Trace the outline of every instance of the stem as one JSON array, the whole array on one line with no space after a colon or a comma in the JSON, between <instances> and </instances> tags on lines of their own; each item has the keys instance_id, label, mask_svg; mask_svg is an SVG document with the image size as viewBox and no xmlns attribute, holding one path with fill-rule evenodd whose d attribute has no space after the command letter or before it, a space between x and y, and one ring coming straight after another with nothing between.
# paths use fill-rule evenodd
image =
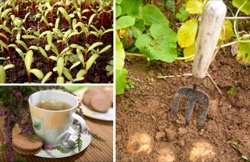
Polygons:
<instances>
[{"instance_id":1,"label":"stem","mask_svg":"<svg viewBox=\"0 0 250 162\"><path fill-rule=\"evenodd\" d=\"M239 40L239 35L238 34L236 24L237 26L237 22L238 21L234 20L234 30L236 37L237 40ZM243 4L239 7L235 15L235 17L237 17L239 13L239 12L244 6L247 2L249 0L245 0Z\"/></svg>"},{"instance_id":2,"label":"stem","mask_svg":"<svg viewBox=\"0 0 250 162\"><path fill-rule=\"evenodd\" d=\"M246 20L250 19L250 17L237 17L233 16L235 17L225 17L226 20Z\"/></svg>"}]
</instances>

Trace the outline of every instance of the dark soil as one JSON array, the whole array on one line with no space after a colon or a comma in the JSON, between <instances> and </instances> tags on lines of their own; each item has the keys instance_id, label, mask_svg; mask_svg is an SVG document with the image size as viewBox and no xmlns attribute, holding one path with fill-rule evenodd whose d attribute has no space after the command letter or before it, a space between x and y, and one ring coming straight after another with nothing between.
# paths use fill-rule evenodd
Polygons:
<instances>
[{"instance_id":1,"label":"dark soil","mask_svg":"<svg viewBox=\"0 0 250 162\"><path fill-rule=\"evenodd\" d=\"M183 99L180 105L177 117L173 116L170 112L172 107L173 97L179 88L185 86L192 86L192 81L191 77L177 77L165 79L158 79L156 75L175 75L191 73L192 64L189 62L183 62L177 61L171 64L160 62L148 62L142 58L137 58L133 57L127 58L125 66L128 71L128 79L134 83L135 88L130 89L122 95L117 96L116 103L116 157L117 161L191 161L190 156L191 150L197 146L196 142L205 142L213 150L214 156L210 156L196 160L199 161L228 161L226 162L244 161L239 152L232 148L231 144L232 140L238 142L239 148L243 155L250 157L250 88L249 84L250 76L250 68L240 63L231 55L229 51L220 50L215 59L210 66L209 73L222 92L221 95L211 80L207 77L199 87L197 88L207 93L210 97L210 102L208 115L206 119L204 128L201 132L197 128L197 121L202 109L201 104L196 104L189 127L185 127L185 120L184 116L186 111L186 99ZM126 148L129 137L137 132L141 132L149 134L154 140L153 152L130 155L132 154L127 153ZM230 95L226 92L232 87L236 87L236 94Z\"/></svg>"},{"instance_id":2,"label":"dark soil","mask_svg":"<svg viewBox=\"0 0 250 162\"><path fill-rule=\"evenodd\" d=\"M96 42L103 42L103 45L98 47L99 51L108 45L112 45L110 49L101 54L94 65L90 68L83 81L79 81L79 83L113 83L113 75L107 75L106 67L113 58L113 32L107 32L101 37L97 37L91 34L87 37L83 31L81 34L73 36L69 38L68 45L73 44L78 44L87 50L86 44L92 45ZM53 12L48 12L47 17L48 22L54 25L49 27L39 18L35 19L35 15L40 12L37 7L34 1L23 1L15 2L19 10L18 12L13 10L9 15L14 15L24 20L26 14L30 13L25 22L22 24L21 35L27 34L29 35L33 35L33 31L40 31L40 34L46 31L53 31L57 17L59 16L60 20L58 28L63 34L69 29L73 29L71 24L64 18L62 14L58 14L58 8L64 6L56 5L53 8ZM9 47L8 50L4 49L0 51L0 57L10 58L6 61L4 60L0 60L0 65L6 65L11 63L15 65L15 67L6 71L6 83L16 83L33 82L38 83L42 81L38 79L32 74L30 81L29 81L24 62L20 55L16 52L14 48ZM113 13L111 9L112 6L101 6L103 7L94 18L91 24L100 30L103 26L105 30L112 28L113 20ZM32 69L36 68L42 71L44 75L53 70L56 65L56 61L49 59L48 61L38 50L33 50L34 61L32 64ZM90 3L89 0L77 5L82 11L89 8L90 12L84 13L80 19L76 13L75 16L76 22L82 22L83 24L87 24L92 14L99 9L101 5L97 3ZM3 29L0 29L0 32L7 36L8 40L0 35L0 39L5 45L15 44L25 53L27 52L23 47L16 43L16 38L17 32L13 32L12 36ZM38 46L44 49L47 44L46 35L45 38L29 39L23 39L22 35L20 40L24 42L28 48L31 46ZM68 46L67 44L58 42L63 39L53 34L53 38L52 43L56 46L59 53ZM79 70L86 68L79 65L70 71L70 73L74 79ZM56 70L46 83L55 83L58 76ZM64 67L68 69L73 65L75 57L71 56L69 60ZM6 19L6 26L11 30L16 27L13 24L11 19ZM71 14L76 10L72 4L65 8L68 12L68 14ZM85 62L90 58L92 54L90 51L85 55L83 50ZM46 51L48 56L56 56L51 49ZM78 32L82 31L81 27L77 27ZM76 53L76 49L72 49L71 53ZM51 7L56 3L51 2ZM13 7L11 6L7 6L6 9ZM4 24L1 19L0 24ZM36 8L34 9L33 4ZM95 30L91 28L90 30ZM64 77L67 81L66 77Z\"/></svg>"}]
</instances>

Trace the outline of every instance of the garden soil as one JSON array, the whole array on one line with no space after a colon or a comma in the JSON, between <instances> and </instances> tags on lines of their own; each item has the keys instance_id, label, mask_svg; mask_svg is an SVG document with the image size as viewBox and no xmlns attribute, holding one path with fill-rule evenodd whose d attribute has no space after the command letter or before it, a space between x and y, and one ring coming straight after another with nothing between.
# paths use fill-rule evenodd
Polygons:
<instances>
[{"instance_id":1,"label":"garden soil","mask_svg":"<svg viewBox=\"0 0 250 162\"><path fill-rule=\"evenodd\" d=\"M185 127L185 120L184 116L187 108L187 99L185 98L181 101L177 116L171 115L171 109L174 95L180 87L187 86L192 86L192 77L185 76L162 79L157 78L158 75L174 75L191 74L192 62L177 61L173 63L165 63L157 61L148 62L145 58L131 57L127 57L125 66L128 71L128 80L134 84L134 88L129 89L122 95L118 95L116 99L116 157L117 161L132 161L136 162L141 161L177 161L175 162L197 161L244 162L239 152L231 146L233 141L238 143L239 149L243 155L250 157L250 86L249 82L250 78L250 66L242 63L238 61L230 54L230 50L221 49L212 63L209 69L209 73L218 86L222 93L221 95L208 76L198 88L207 93L210 97L209 111L205 123L203 130L197 130L197 124L198 118L202 110L202 105L198 103L195 107L189 127ZM146 133L152 137L153 141L153 150L148 153L131 154L126 151L127 144L130 137L136 133ZM235 86L235 94L229 95L228 91ZM192 157L198 147L200 157ZM203 147L199 149L200 144Z\"/></svg>"}]
</instances>

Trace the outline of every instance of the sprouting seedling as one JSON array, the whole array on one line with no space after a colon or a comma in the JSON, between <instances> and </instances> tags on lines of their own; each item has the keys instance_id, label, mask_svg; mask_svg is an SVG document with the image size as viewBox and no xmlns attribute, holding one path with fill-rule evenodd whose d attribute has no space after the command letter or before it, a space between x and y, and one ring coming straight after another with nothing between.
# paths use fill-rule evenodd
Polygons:
<instances>
[{"instance_id":1,"label":"sprouting seedling","mask_svg":"<svg viewBox=\"0 0 250 162\"><path fill-rule=\"evenodd\" d=\"M38 79L42 79L44 76L42 72L43 71L41 71L38 69L32 69L31 67L33 60L33 52L34 51L30 50L26 53L25 58L24 62L25 60L25 65L28 77L28 81L30 84L31 80L31 73L35 75Z\"/></svg>"},{"instance_id":2,"label":"sprouting seedling","mask_svg":"<svg viewBox=\"0 0 250 162\"><path fill-rule=\"evenodd\" d=\"M106 67L108 77L109 76L113 74L113 60L111 60Z\"/></svg>"},{"instance_id":3,"label":"sprouting seedling","mask_svg":"<svg viewBox=\"0 0 250 162\"><path fill-rule=\"evenodd\" d=\"M3 21L3 17L6 21L9 17L9 13L12 12L12 8L9 8L5 10L1 13L0 17L1 21Z\"/></svg>"},{"instance_id":4,"label":"sprouting seedling","mask_svg":"<svg viewBox=\"0 0 250 162\"><path fill-rule=\"evenodd\" d=\"M64 58L63 57L59 57L57 60L57 65L53 70L53 71L57 71L58 76L57 79L56 83L61 84L59 83L64 83L64 77L62 76L63 72L64 64Z\"/></svg>"},{"instance_id":5,"label":"sprouting seedling","mask_svg":"<svg viewBox=\"0 0 250 162\"><path fill-rule=\"evenodd\" d=\"M74 14L68 14L68 13L63 7L59 7L57 13L58 15L60 11L61 13L68 22L71 26L71 18L75 17L74 16Z\"/></svg>"},{"instance_id":6,"label":"sprouting seedling","mask_svg":"<svg viewBox=\"0 0 250 162\"><path fill-rule=\"evenodd\" d=\"M102 26L101 25L101 29L98 30L93 24L91 27L92 28L96 31L91 31L90 33L94 35L98 38L100 39L97 41L101 41L104 34L109 33L107 32L112 32L113 30L114 29L110 29L104 30L106 29Z\"/></svg>"},{"instance_id":7,"label":"sprouting seedling","mask_svg":"<svg viewBox=\"0 0 250 162\"><path fill-rule=\"evenodd\" d=\"M10 69L15 67L14 64L8 64L4 66L2 65L0 65L0 83L5 83L6 81L6 70Z\"/></svg>"}]
</instances>

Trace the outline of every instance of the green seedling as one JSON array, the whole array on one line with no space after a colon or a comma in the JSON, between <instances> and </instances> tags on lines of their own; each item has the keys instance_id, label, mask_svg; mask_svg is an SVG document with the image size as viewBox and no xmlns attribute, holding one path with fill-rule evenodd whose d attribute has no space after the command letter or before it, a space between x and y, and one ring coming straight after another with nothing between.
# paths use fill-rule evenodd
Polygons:
<instances>
[{"instance_id":1,"label":"green seedling","mask_svg":"<svg viewBox=\"0 0 250 162\"><path fill-rule=\"evenodd\" d=\"M234 87L234 86L230 88L227 92L227 94L234 96L235 95L237 90L236 87Z\"/></svg>"},{"instance_id":2,"label":"green seedling","mask_svg":"<svg viewBox=\"0 0 250 162\"><path fill-rule=\"evenodd\" d=\"M74 16L74 14L68 14L68 13L63 7L59 7L57 13L58 15L60 11L61 13L66 20L67 20L71 27L71 20ZM65 23L64 25L66 25Z\"/></svg>"},{"instance_id":3,"label":"green seedling","mask_svg":"<svg viewBox=\"0 0 250 162\"><path fill-rule=\"evenodd\" d=\"M241 156L243 160L244 158L244 161L249 162L250 162L250 160L245 154L244 156L240 149L237 141L231 141L231 145Z\"/></svg>"},{"instance_id":4,"label":"green seedling","mask_svg":"<svg viewBox=\"0 0 250 162\"><path fill-rule=\"evenodd\" d=\"M113 60L111 60L106 67L107 75L109 76L113 74Z\"/></svg>"},{"instance_id":5,"label":"green seedling","mask_svg":"<svg viewBox=\"0 0 250 162\"><path fill-rule=\"evenodd\" d=\"M132 89L135 88L135 85L133 81L129 80L126 81L126 87L125 85L126 90Z\"/></svg>"},{"instance_id":6,"label":"green seedling","mask_svg":"<svg viewBox=\"0 0 250 162\"><path fill-rule=\"evenodd\" d=\"M6 79L6 70L16 67L12 64L9 64L4 66L2 65L0 65L0 83L5 83Z\"/></svg>"},{"instance_id":7,"label":"green seedling","mask_svg":"<svg viewBox=\"0 0 250 162\"><path fill-rule=\"evenodd\" d=\"M24 59L25 63L26 71L27 71L28 81L30 84L31 80L31 73L35 75L38 79L42 79L44 76L42 72L43 71L41 71L38 69L33 69L32 70L31 65L33 61L33 52L34 51L30 50L26 53L25 57L25 61Z\"/></svg>"}]
</instances>

